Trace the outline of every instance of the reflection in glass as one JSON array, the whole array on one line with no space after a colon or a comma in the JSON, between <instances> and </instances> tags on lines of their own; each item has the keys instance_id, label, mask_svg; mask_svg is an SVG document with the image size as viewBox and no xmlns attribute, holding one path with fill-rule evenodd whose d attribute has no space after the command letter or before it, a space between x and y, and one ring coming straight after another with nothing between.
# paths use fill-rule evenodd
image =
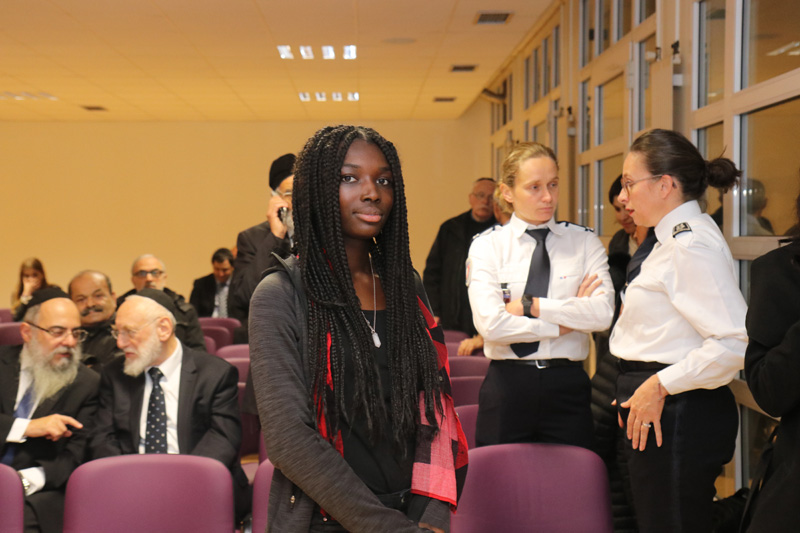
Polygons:
<instances>
[{"instance_id":1,"label":"reflection in glass","mask_svg":"<svg viewBox=\"0 0 800 533\"><path fill-rule=\"evenodd\" d=\"M532 73L533 75L532 81L533 95L533 103L537 102L540 98L539 59L539 50L538 48L533 51Z\"/></svg>"},{"instance_id":2,"label":"reflection in glass","mask_svg":"<svg viewBox=\"0 0 800 533\"><path fill-rule=\"evenodd\" d=\"M613 207L608 204L608 192L615 179L622 173L623 163L623 154L619 154L600 161L598 178L600 185L595 207L598 211L599 215L599 227L596 228L596 232L601 235L608 236L614 235L620 228L616 223L616 219Z\"/></svg>"},{"instance_id":3,"label":"reflection in glass","mask_svg":"<svg viewBox=\"0 0 800 533\"><path fill-rule=\"evenodd\" d=\"M558 158L558 120L560 105L560 99L556 99L552 104L552 129L550 142L550 146L556 155L557 160Z\"/></svg>"},{"instance_id":4,"label":"reflection in glass","mask_svg":"<svg viewBox=\"0 0 800 533\"><path fill-rule=\"evenodd\" d=\"M723 99L724 94L724 55L725 33L725 0L703 0L699 5L699 29L698 58L698 108Z\"/></svg>"},{"instance_id":5,"label":"reflection in glass","mask_svg":"<svg viewBox=\"0 0 800 533\"><path fill-rule=\"evenodd\" d=\"M632 0L618 0L618 24L617 22L618 33L617 40L629 33L632 27Z\"/></svg>"},{"instance_id":6,"label":"reflection in glass","mask_svg":"<svg viewBox=\"0 0 800 533\"><path fill-rule=\"evenodd\" d=\"M509 74L506 82L504 87L507 96L505 104L507 108L507 122L513 119L512 115L513 111L513 74Z\"/></svg>"},{"instance_id":7,"label":"reflection in glass","mask_svg":"<svg viewBox=\"0 0 800 533\"><path fill-rule=\"evenodd\" d=\"M530 137L529 126L529 121L525 119L524 124L524 141L527 142L531 141Z\"/></svg>"},{"instance_id":8,"label":"reflection in glass","mask_svg":"<svg viewBox=\"0 0 800 533\"><path fill-rule=\"evenodd\" d=\"M531 79L531 66L532 58L531 56L527 56L524 61L524 109L526 109L530 106L531 100L531 93L530 89Z\"/></svg>"},{"instance_id":9,"label":"reflection in glass","mask_svg":"<svg viewBox=\"0 0 800 533\"><path fill-rule=\"evenodd\" d=\"M598 26L599 42L600 50L599 48L599 53L601 53L609 48L612 42L611 36L612 26L611 28L612 12L612 0L602 0L601 9L602 9Z\"/></svg>"},{"instance_id":10,"label":"reflection in glass","mask_svg":"<svg viewBox=\"0 0 800 533\"><path fill-rule=\"evenodd\" d=\"M779 104L755 111L742 116L741 141L743 178L739 190L741 216L739 225L741 235L784 235L794 224L795 202L798 192L798 168L800 164L798 157L797 132L800 121L800 97Z\"/></svg>"},{"instance_id":11,"label":"reflection in glass","mask_svg":"<svg viewBox=\"0 0 800 533\"><path fill-rule=\"evenodd\" d=\"M743 13L743 21L742 86L748 87L800 67L800 1L744 0Z\"/></svg>"},{"instance_id":12,"label":"reflection in glass","mask_svg":"<svg viewBox=\"0 0 800 533\"><path fill-rule=\"evenodd\" d=\"M544 38L542 45L542 59L543 63L542 76L542 94L543 96L548 94L550 90L550 66L549 43L549 38Z\"/></svg>"},{"instance_id":13,"label":"reflection in glass","mask_svg":"<svg viewBox=\"0 0 800 533\"><path fill-rule=\"evenodd\" d=\"M656 7L656 0L639 0L639 22L642 22L655 13Z\"/></svg>"},{"instance_id":14,"label":"reflection in glass","mask_svg":"<svg viewBox=\"0 0 800 533\"><path fill-rule=\"evenodd\" d=\"M638 90L638 99L639 105L637 121L637 130L647 129L651 127L652 119L651 92L651 74L650 69L651 63L655 61L656 47L656 42L655 35L653 35L639 44L639 78L637 86Z\"/></svg>"},{"instance_id":15,"label":"reflection in glass","mask_svg":"<svg viewBox=\"0 0 800 533\"><path fill-rule=\"evenodd\" d=\"M553 60L552 62L553 66L553 88L558 87L560 83L560 26L556 26L553 31Z\"/></svg>"},{"instance_id":16,"label":"reflection in glass","mask_svg":"<svg viewBox=\"0 0 800 533\"><path fill-rule=\"evenodd\" d=\"M581 67L587 64L594 58L594 40L595 36L594 11L594 0L581 0Z\"/></svg>"},{"instance_id":17,"label":"reflection in glass","mask_svg":"<svg viewBox=\"0 0 800 533\"><path fill-rule=\"evenodd\" d=\"M532 135L534 142L538 142L543 144L547 144L546 134L547 130L546 125L546 121L543 121L533 126Z\"/></svg>"},{"instance_id":18,"label":"reflection in glass","mask_svg":"<svg viewBox=\"0 0 800 533\"><path fill-rule=\"evenodd\" d=\"M590 102L591 98L589 92L589 79L581 83L580 90L581 105L580 114L580 122L581 126L580 131L580 152L589 149L591 141L591 115Z\"/></svg>"},{"instance_id":19,"label":"reflection in glass","mask_svg":"<svg viewBox=\"0 0 800 533\"><path fill-rule=\"evenodd\" d=\"M600 87L599 99L597 113L599 122L598 143L599 144L615 139L623 135L623 105L625 100L624 95L624 86L623 75L619 75L606 83Z\"/></svg>"},{"instance_id":20,"label":"reflection in glass","mask_svg":"<svg viewBox=\"0 0 800 533\"><path fill-rule=\"evenodd\" d=\"M579 193L578 216L578 222L580 225L587 226L589 225L589 179L590 173L588 163L580 167L579 172L578 195Z\"/></svg>"},{"instance_id":21,"label":"reflection in glass","mask_svg":"<svg viewBox=\"0 0 800 533\"><path fill-rule=\"evenodd\" d=\"M707 160L722 156L724 148L723 143L723 123L718 123L698 130L697 135L697 147L703 157ZM705 207L704 211L710 214L722 231L723 222L722 193L716 189L709 187L706 192L705 199Z\"/></svg>"}]
</instances>

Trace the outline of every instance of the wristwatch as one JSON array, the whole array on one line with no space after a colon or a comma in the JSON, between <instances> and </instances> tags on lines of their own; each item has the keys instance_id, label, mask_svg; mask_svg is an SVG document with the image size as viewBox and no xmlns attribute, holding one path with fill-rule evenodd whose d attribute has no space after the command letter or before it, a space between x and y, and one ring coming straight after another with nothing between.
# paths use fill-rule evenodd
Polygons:
<instances>
[{"instance_id":1,"label":"wristwatch","mask_svg":"<svg viewBox=\"0 0 800 533\"><path fill-rule=\"evenodd\" d=\"M532 317L531 313L531 309L533 297L529 294L523 294L521 298L521 302L523 310L523 315L527 317Z\"/></svg>"},{"instance_id":2,"label":"wristwatch","mask_svg":"<svg viewBox=\"0 0 800 533\"><path fill-rule=\"evenodd\" d=\"M21 472L17 472L22 484L24 490L24 494L27 496L31 488L31 486L30 482Z\"/></svg>"}]
</instances>

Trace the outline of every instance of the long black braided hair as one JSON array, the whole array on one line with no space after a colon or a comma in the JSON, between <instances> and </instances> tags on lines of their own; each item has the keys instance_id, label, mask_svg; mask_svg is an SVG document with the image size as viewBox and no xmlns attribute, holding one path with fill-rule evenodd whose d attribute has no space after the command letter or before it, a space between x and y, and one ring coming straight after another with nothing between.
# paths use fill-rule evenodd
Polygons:
<instances>
[{"instance_id":1,"label":"long black braided hair","mask_svg":"<svg viewBox=\"0 0 800 533\"><path fill-rule=\"evenodd\" d=\"M420 419L419 392L424 391L427 423L437 428L434 410L442 411L436 351L426 330L425 320L417 303L414 274L409 252L406 202L400 161L394 145L370 128L340 125L323 128L307 141L296 162L293 201L296 249L309 306L308 321L308 344L310 372L313 377L310 394L316 399L314 410L322 409L335 434L341 417L348 421L349 415L364 416L370 437L375 440L381 436L388 416L394 422L392 439L403 451L414 435ZM372 354L373 342L351 279L342 231L339 200L340 171L350 144L358 139L374 144L381 150L390 166L393 178L394 203L383 229L375 239L370 251L386 297L388 325L388 361L391 378L391 412L387 413L380 387L380 379ZM345 365L343 345L351 343L355 396L349 410L345 405L344 385ZM328 401L326 390L328 377L327 350L327 335L331 338L330 354L334 401Z\"/></svg>"}]
</instances>

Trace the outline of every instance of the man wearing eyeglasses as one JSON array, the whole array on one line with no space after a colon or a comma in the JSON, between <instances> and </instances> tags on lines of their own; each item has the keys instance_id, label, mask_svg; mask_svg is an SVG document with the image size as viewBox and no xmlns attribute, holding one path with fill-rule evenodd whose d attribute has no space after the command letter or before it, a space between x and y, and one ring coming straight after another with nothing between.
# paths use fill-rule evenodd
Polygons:
<instances>
[{"instance_id":1,"label":"man wearing eyeglasses","mask_svg":"<svg viewBox=\"0 0 800 533\"><path fill-rule=\"evenodd\" d=\"M198 455L219 460L231 470L239 518L246 514L250 498L248 481L238 460L241 437L238 398L238 371L225 360L184 346L175 336L175 308L172 299L162 291L146 288L125 300L117 310L113 333L124 356L103 367L95 433L90 445L92 458L130 454L163 453Z\"/></svg>"},{"instance_id":2,"label":"man wearing eyeglasses","mask_svg":"<svg viewBox=\"0 0 800 533\"><path fill-rule=\"evenodd\" d=\"M86 338L77 307L61 289L50 287L35 292L19 329L25 344L18 346L3 346L0 352L0 461L16 470L22 483L25 494L25 531L60 532L62 528L65 486L71 473L83 460L97 406L97 394L100 377L81 363L80 342Z\"/></svg>"},{"instance_id":3,"label":"man wearing eyeglasses","mask_svg":"<svg viewBox=\"0 0 800 533\"><path fill-rule=\"evenodd\" d=\"M266 220L239 233L237 240L237 251L228 299L228 316L239 319L244 327L236 333L235 342L247 342L247 322L249 314L249 305L253 292L260 281L264 270L272 265L272 251L283 257L288 257L292 246L293 226L291 213L295 158L295 154L285 154L272 162L269 174L270 197L267 208Z\"/></svg>"},{"instance_id":4,"label":"man wearing eyeglasses","mask_svg":"<svg viewBox=\"0 0 800 533\"><path fill-rule=\"evenodd\" d=\"M423 280L426 291L438 322L444 329L461 331L472 336L478 334L473 324L472 313L467 292L465 263L473 237L496 224L493 210L495 183L491 178L481 178L474 182L469 198L470 210L446 221L442 224L428 256L423 275ZM464 340L458 354L470 355L473 350L482 346L482 339L476 337Z\"/></svg>"},{"instance_id":5,"label":"man wearing eyeglasses","mask_svg":"<svg viewBox=\"0 0 800 533\"><path fill-rule=\"evenodd\" d=\"M198 314L194 307L181 295L166 287L167 275L164 263L158 258L151 254L146 254L137 258L132 265L132 275L131 280L135 288L127 292L117 299L117 308L129 296L147 288L163 291L171 299L176 310L175 317L177 322L176 329L176 335L178 339L189 347L205 351L206 349L204 337L198 318Z\"/></svg>"}]
</instances>

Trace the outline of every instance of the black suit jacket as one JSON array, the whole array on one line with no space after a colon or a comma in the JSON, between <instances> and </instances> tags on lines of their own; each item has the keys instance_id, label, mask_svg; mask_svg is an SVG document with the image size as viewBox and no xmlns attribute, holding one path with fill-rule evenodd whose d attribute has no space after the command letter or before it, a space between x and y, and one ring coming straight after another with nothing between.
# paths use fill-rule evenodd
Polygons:
<instances>
[{"instance_id":1,"label":"black suit jacket","mask_svg":"<svg viewBox=\"0 0 800 533\"><path fill-rule=\"evenodd\" d=\"M755 260L751 268L751 297L746 321L749 338L745 359L745 372L748 384L757 403L768 413L781 419L771 465L763 488L755 503L750 532L800 531L800 508L797 504L800 499L800 240L791 244L773 251Z\"/></svg>"},{"instance_id":2,"label":"black suit jacket","mask_svg":"<svg viewBox=\"0 0 800 533\"><path fill-rule=\"evenodd\" d=\"M42 531L61 531L64 491L68 479L74 469L83 462L97 407L97 396L100 377L81 363L76 378L72 383L38 405L31 419L41 418L56 413L73 417L84 425L83 429L73 429L73 436L53 442L45 438L30 438L18 445L12 466L17 470L33 467L43 467L45 475L45 487L26 499L34 508ZM6 440L14 420L14 407L19 384L21 346L0 346L0 446L5 454Z\"/></svg>"},{"instance_id":3,"label":"black suit jacket","mask_svg":"<svg viewBox=\"0 0 800 533\"><path fill-rule=\"evenodd\" d=\"M196 310L199 317L211 317L213 313L215 305L216 289L216 281L213 274L208 275L194 280L193 289L190 296L190 303Z\"/></svg>"}]
</instances>

